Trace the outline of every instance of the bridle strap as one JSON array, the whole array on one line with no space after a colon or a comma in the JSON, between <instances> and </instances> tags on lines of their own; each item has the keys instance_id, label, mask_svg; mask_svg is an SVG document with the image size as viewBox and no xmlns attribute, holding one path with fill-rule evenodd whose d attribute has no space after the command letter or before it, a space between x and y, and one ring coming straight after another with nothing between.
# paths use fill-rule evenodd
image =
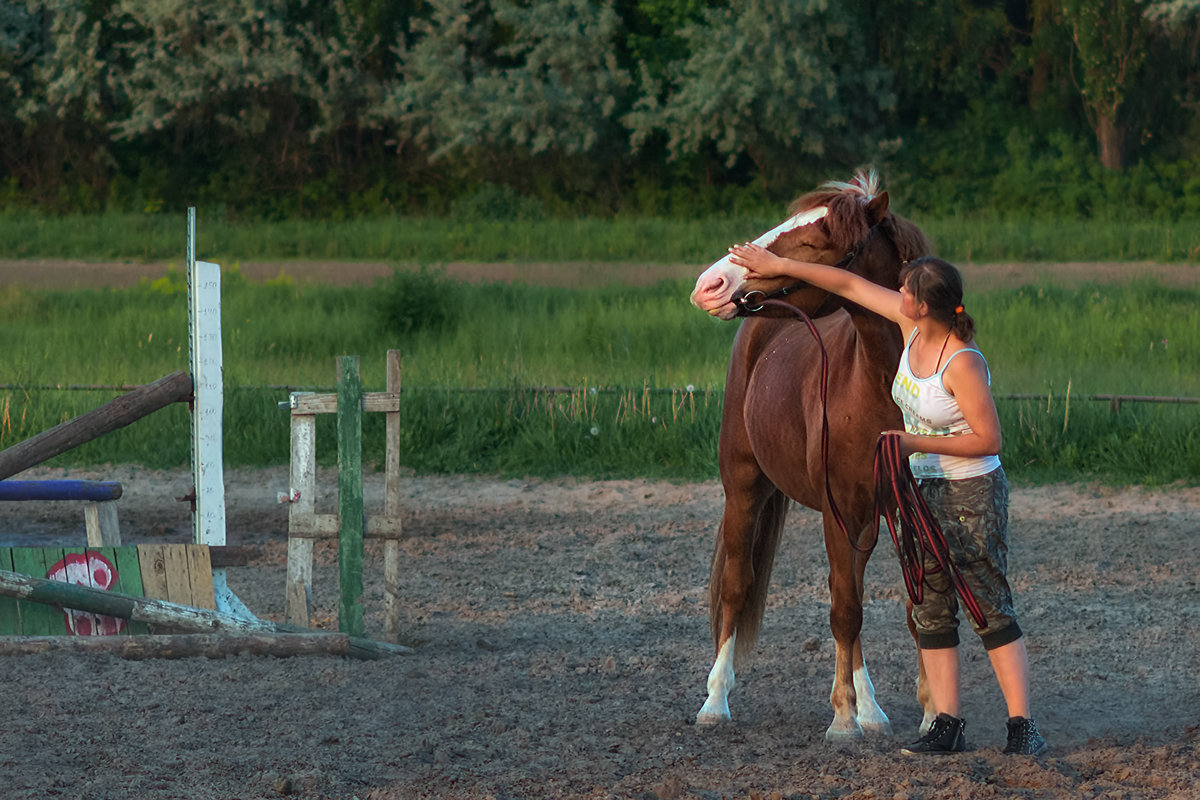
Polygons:
<instances>
[{"instance_id":1,"label":"bridle strap","mask_svg":"<svg viewBox=\"0 0 1200 800\"><path fill-rule=\"evenodd\" d=\"M828 366L828 355L821 336L811 318L801 310L787 303L776 300L763 300L763 306L770 305L795 314L805 324L817 343L821 359L819 390L822 414L821 435L821 453L824 476L824 484L827 506L838 527L846 538L851 547L860 552L868 553L873 551L876 541L872 540L869 545L859 546L858 537L852 537L833 495L829 478L829 427L827 410Z\"/></svg>"},{"instance_id":2,"label":"bridle strap","mask_svg":"<svg viewBox=\"0 0 1200 800\"><path fill-rule=\"evenodd\" d=\"M733 300L738 309L738 316L747 316L762 310L768 301L777 300L811 284L799 282L767 293L757 290L753 290ZM832 266L844 269L848 267L860 253L866 241L876 229L873 225L866 235L847 251L841 259ZM823 309L835 295L828 291L826 297L822 302L813 312L811 316L819 316L819 312Z\"/></svg>"}]
</instances>

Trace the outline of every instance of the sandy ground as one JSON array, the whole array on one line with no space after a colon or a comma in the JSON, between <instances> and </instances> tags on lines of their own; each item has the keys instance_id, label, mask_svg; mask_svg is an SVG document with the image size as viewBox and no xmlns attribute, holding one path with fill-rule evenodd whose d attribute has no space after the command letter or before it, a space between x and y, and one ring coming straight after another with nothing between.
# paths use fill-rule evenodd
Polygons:
<instances>
[{"instance_id":1,"label":"sandy ground","mask_svg":"<svg viewBox=\"0 0 1200 800\"><path fill-rule=\"evenodd\" d=\"M817 514L794 509L784 536L756 658L731 696L734 724L711 730L694 726L713 655L707 625L706 574L722 502L720 484L511 480L449 476L405 479L402 611L398 637L416 652L375 662L327 656L126 661L107 655L41 655L0 659L0 796L8 800L62 797L108 800L318 798L334 800L566 798L932 800L936 798L1200 798L1200 547L1200 488L1151 491L1083 485L1015 487L1012 500L1012 579L1030 650L1036 716L1052 747L1043 759L1003 757L1004 709L982 648L972 639L963 646L967 753L940 759L902 757L897 747L913 738L921 713L913 695L915 651L902 622L903 588L887 537L869 565L864 645L881 704L891 717L896 735L838 747L823 742L833 665L825 562ZM278 621L283 617L287 515L276 494L287 489L286 468L227 472L228 541L258 549L249 565L228 570L228 583L256 615ZM38 467L17 477L101 478L121 481L120 521L125 542L189 541L188 474L116 466L90 473ZM83 542L83 510L72 503L0 503L0 546ZM336 627L336 566L332 548L317 552L314 623ZM365 569L368 635L383 637L380 553L369 544ZM0 263L0 283L34 283L33 272L63 287L70 265L14 265ZM1118 276L1116 265L1057 265L1056 276ZM381 505L381 475L369 474L365 486L367 514ZM1190 279L1194 266L1144 268L1166 281ZM89 285L105 284L118 270L88 264ZM332 510L333 473L323 472L324 506Z\"/></svg>"},{"instance_id":2,"label":"sandy ground","mask_svg":"<svg viewBox=\"0 0 1200 800\"><path fill-rule=\"evenodd\" d=\"M722 498L719 483L508 481L452 476L405 479L401 639L416 652L375 662L329 656L125 661L109 656L38 655L7 659L0 744L0 784L5 798L160 798L657 798L1193 798L1200 767L1200 613L1199 488L1145 491L1069 484L1013 490L1013 582L1030 647L1036 713L1052 749L1040 760L1002 757L1004 708L982 649L972 640L963 647L969 752L944 759L903 758L896 748L914 735L921 713L913 696L914 650L902 623L903 590L887 537L869 565L864 641L881 703L897 735L844 747L823 742L833 664L823 550L816 512L794 509L782 547L755 661L732 694L734 725L707 731L693 725L711 663L705 583ZM276 495L287 487L286 468L227 473L229 544L255 545L260 555L227 573L234 591L261 618L283 620L287 516ZM115 467L74 476L118 480L126 487L119 514L125 542L189 540L188 474ZM0 503L0 536L7 541L82 543L83 511L70 503ZM318 552L314 617L323 628L336 625L336 569L332 550ZM382 637L380 554L368 545L367 634ZM381 475L370 474L364 487L368 513L381 504ZM20 477L64 477L62 469L37 468ZM321 486L336 486L335 474L324 473Z\"/></svg>"}]
</instances>

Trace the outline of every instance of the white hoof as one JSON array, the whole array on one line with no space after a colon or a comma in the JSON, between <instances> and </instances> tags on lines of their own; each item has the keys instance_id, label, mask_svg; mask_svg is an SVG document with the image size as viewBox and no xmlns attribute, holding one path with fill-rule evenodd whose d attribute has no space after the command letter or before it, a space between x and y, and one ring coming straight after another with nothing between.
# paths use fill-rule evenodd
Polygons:
<instances>
[{"instance_id":1,"label":"white hoof","mask_svg":"<svg viewBox=\"0 0 1200 800\"><path fill-rule=\"evenodd\" d=\"M703 710L696 715L696 725L699 727L713 727L732 723L731 715L725 714L706 712Z\"/></svg>"},{"instance_id":2,"label":"white hoof","mask_svg":"<svg viewBox=\"0 0 1200 800\"><path fill-rule=\"evenodd\" d=\"M892 736L893 730L889 720L885 718L880 721L864 721L861 726L866 736Z\"/></svg>"},{"instance_id":3,"label":"white hoof","mask_svg":"<svg viewBox=\"0 0 1200 800\"><path fill-rule=\"evenodd\" d=\"M825 734L825 740L828 742L854 742L864 740L864 733L862 728L856 721L844 722L835 721L827 730Z\"/></svg>"}]
</instances>

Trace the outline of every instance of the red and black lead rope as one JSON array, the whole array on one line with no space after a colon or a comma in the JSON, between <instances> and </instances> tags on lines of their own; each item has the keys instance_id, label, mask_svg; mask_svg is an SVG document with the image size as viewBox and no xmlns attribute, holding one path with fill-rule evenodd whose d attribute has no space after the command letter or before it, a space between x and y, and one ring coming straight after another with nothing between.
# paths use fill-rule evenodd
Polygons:
<instances>
[{"instance_id":1,"label":"red and black lead rope","mask_svg":"<svg viewBox=\"0 0 1200 800\"><path fill-rule=\"evenodd\" d=\"M934 564L930 572L945 572L965 607L980 629L986 627L986 618L977 600L955 565L939 523L928 507L901 449L899 435L885 433L880 436L876 446L873 469L875 488L875 515L885 520L894 543L909 597L916 604L922 603L928 555Z\"/></svg>"}]
</instances>

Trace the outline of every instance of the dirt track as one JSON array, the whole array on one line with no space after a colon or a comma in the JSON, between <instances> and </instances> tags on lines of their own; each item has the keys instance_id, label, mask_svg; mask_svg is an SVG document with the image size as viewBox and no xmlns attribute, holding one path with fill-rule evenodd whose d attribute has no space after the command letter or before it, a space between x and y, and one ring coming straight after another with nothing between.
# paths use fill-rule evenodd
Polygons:
<instances>
[{"instance_id":1,"label":"dirt track","mask_svg":"<svg viewBox=\"0 0 1200 800\"><path fill-rule=\"evenodd\" d=\"M823 551L815 512L794 510L774 576L767 619L754 662L732 695L734 726L700 731L693 724L711 662L706 615L707 563L722 499L716 482L681 485L643 482L507 481L441 476L406 480L402 640L416 646L416 654L373 663L334 658L123 661L107 656L44 655L10 659L3 694L7 718L0 734L0 776L5 798L274 798L768 798L1193 798L1200 767L1200 604L1197 597L1200 489L1150 492L1079 486L1016 488L1013 498L1013 580L1032 658L1035 708L1052 750L1040 761L1002 757L1004 710L982 650L974 641L963 647L970 752L942 760L905 759L896 750L920 722L912 691L914 650L902 623L902 590L891 550L882 545L870 565L864 644L883 708L891 715L897 737L842 748L823 743L833 662ZM286 469L228 473L230 543L256 545L261 557L228 573L231 586L258 616L282 619L287 517L275 494L286 486ZM126 541L187 541L190 522L177 497L191 482L187 475L117 467L94 476L120 480L127 490L119 505ZM0 504L0 530L83 540L82 512L73 504ZM328 551L318 558L315 599L319 624L333 626L336 572ZM368 552L368 634L379 636L381 597L378 553ZM381 497L379 476L369 478L367 508Z\"/></svg>"}]
</instances>

